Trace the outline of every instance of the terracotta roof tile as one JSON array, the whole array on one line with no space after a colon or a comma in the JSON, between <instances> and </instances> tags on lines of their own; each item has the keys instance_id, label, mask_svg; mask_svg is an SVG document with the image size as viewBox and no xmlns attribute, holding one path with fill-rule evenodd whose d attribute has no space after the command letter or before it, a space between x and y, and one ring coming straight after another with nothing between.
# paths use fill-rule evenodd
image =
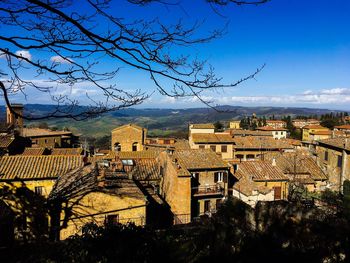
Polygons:
<instances>
[{"instance_id":1,"label":"terracotta roof tile","mask_svg":"<svg viewBox=\"0 0 350 263\"><path fill-rule=\"evenodd\" d=\"M52 155L82 155L84 151L82 148L53 148L51 154Z\"/></svg>"},{"instance_id":2,"label":"terracotta roof tile","mask_svg":"<svg viewBox=\"0 0 350 263\"><path fill-rule=\"evenodd\" d=\"M350 130L350 124L345 125L336 126L333 128L341 129Z\"/></svg>"},{"instance_id":3,"label":"terracotta roof tile","mask_svg":"<svg viewBox=\"0 0 350 263\"><path fill-rule=\"evenodd\" d=\"M134 161L134 165L129 173L130 173L132 177L136 180L145 181L152 181L156 180L156 181L161 179L160 172L160 167L158 161L155 159L135 159Z\"/></svg>"},{"instance_id":4,"label":"terracotta roof tile","mask_svg":"<svg viewBox=\"0 0 350 263\"><path fill-rule=\"evenodd\" d=\"M281 120L266 120L266 123L281 123L286 124L286 122Z\"/></svg>"},{"instance_id":5,"label":"terracotta roof tile","mask_svg":"<svg viewBox=\"0 0 350 263\"><path fill-rule=\"evenodd\" d=\"M22 154L22 155L29 156L29 155L34 156L39 156L44 155L44 154L46 150L46 148L38 148L40 147L36 148L26 147L23 153Z\"/></svg>"},{"instance_id":6,"label":"terracotta roof tile","mask_svg":"<svg viewBox=\"0 0 350 263\"><path fill-rule=\"evenodd\" d=\"M255 136L248 136L244 137L237 137L233 138L234 140L234 146L232 146L236 149L290 149L295 148L290 144L286 141L282 140L276 140L270 137L262 136L261 137Z\"/></svg>"},{"instance_id":7,"label":"terracotta roof tile","mask_svg":"<svg viewBox=\"0 0 350 263\"><path fill-rule=\"evenodd\" d=\"M281 128L277 128L269 126L264 126L262 127L258 127L257 130L266 131L287 131L287 129Z\"/></svg>"},{"instance_id":8,"label":"terracotta roof tile","mask_svg":"<svg viewBox=\"0 0 350 263\"><path fill-rule=\"evenodd\" d=\"M5 148L9 147L11 143L15 140L14 136L10 135L0 135L0 148Z\"/></svg>"},{"instance_id":9,"label":"terracotta roof tile","mask_svg":"<svg viewBox=\"0 0 350 263\"><path fill-rule=\"evenodd\" d=\"M48 129L34 128L23 128L22 135L25 137L31 137L50 136L57 136L66 135L70 135L73 133L69 131L53 131Z\"/></svg>"},{"instance_id":10,"label":"terracotta roof tile","mask_svg":"<svg viewBox=\"0 0 350 263\"><path fill-rule=\"evenodd\" d=\"M350 151L350 138L340 137L336 138L332 138L321 140L318 143L321 145L327 145L332 146L337 148L342 149L349 151Z\"/></svg>"},{"instance_id":11,"label":"terracotta roof tile","mask_svg":"<svg viewBox=\"0 0 350 263\"><path fill-rule=\"evenodd\" d=\"M130 124L123 125L116 128L112 130L112 132L114 131L128 127L132 127L140 130L146 130L146 129L137 125L129 123Z\"/></svg>"},{"instance_id":12,"label":"terracotta roof tile","mask_svg":"<svg viewBox=\"0 0 350 263\"><path fill-rule=\"evenodd\" d=\"M196 133L194 134L192 134L192 139L194 143L230 143L234 142L234 140L230 134L226 133L213 133L209 134L202 133L204 134Z\"/></svg>"},{"instance_id":13,"label":"terracotta roof tile","mask_svg":"<svg viewBox=\"0 0 350 263\"><path fill-rule=\"evenodd\" d=\"M179 150L174 153L173 157L174 161L176 159L182 168L189 170L202 169L228 168L228 166L221 158L216 155L216 153L209 149L192 149L190 150Z\"/></svg>"},{"instance_id":14,"label":"terracotta roof tile","mask_svg":"<svg viewBox=\"0 0 350 263\"><path fill-rule=\"evenodd\" d=\"M254 130L250 130L234 129L230 129L230 133L233 137L246 136L267 136L271 137L273 136L271 132L267 131Z\"/></svg>"},{"instance_id":15,"label":"terracotta roof tile","mask_svg":"<svg viewBox=\"0 0 350 263\"><path fill-rule=\"evenodd\" d=\"M297 151L294 153L289 152L281 153L268 153L264 154L264 160L271 162L275 159L276 164L290 179L294 179L294 176L296 176L295 180L296 179L305 180L326 180L327 177L322 170L313 159L308 152L304 151Z\"/></svg>"},{"instance_id":16,"label":"terracotta roof tile","mask_svg":"<svg viewBox=\"0 0 350 263\"><path fill-rule=\"evenodd\" d=\"M271 162L261 161L250 161L246 162L243 162L238 165L238 169L235 174L235 177L240 180L240 178L244 177L251 176L253 181L287 181L289 180L278 167L274 166L273 166Z\"/></svg>"},{"instance_id":17,"label":"terracotta roof tile","mask_svg":"<svg viewBox=\"0 0 350 263\"><path fill-rule=\"evenodd\" d=\"M212 124L210 123L207 123L203 124L191 124L192 128L195 129L213 129L216 127Z\"/></svg>"},{"instance_id":18,"label":"terracotta roof tile","mask_svg":"<svg viewBox=\"0 0 350 263\"><path fill-rule=\"evenodd\" d=\"M55 178L72 170L83 166L83 159L79 156L25 156L17 155L15 156L5 156L1 157L0 168L0 180L31 179L38 179Z\"/></svg>"},{"instance_id":19,"label":"terracotta roof tile","mask_svg":"<svg viewBox=\"0 0 350 263\"><path fill-rule=\"evenodd\" d=\"M324 127L320 125L306 125L308 126L304 126L303 129L319 129L330 130L326 127Z\"/></svg>"}]
</instances>

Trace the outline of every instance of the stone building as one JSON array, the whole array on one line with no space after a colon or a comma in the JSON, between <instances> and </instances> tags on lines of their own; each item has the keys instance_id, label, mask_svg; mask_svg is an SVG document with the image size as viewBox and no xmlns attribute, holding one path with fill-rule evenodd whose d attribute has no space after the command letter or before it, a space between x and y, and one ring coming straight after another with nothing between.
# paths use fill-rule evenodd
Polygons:
<instances>
[{"instance_id":1,"label":"stone building","mask_svg":"<svg viewBox=\"0 0 350 263\"><path fill-rule=\"evenodd\" d=\"M233 120L229 122L229 128L232 129L240 129L240 122L242 121L238 120Z\"/></svg>"},{"instance_id":2,"label":"stone building","mask_svg":"<svg viewBox=\"0 0 350 263\"><path fill-rule=\"evenodd\" d=\"M210 214L215 212L223 198L228 195L229 184L231 180L229 166L220 159L214 152L209 149L199 149L195 150L179 150L172 154L164 152L159 156L162 178L160 186L160 193L168 204L174 216L174 223L177 224L191 222L194 218L204 214Z\"/></svg>"},{"instance_id":3,"label":"stone building","mask_svg":"<svg viewBox=\"0 0 350 263\"><path fill-rule=\"evenodd\" d=\"M71 235L82 234L85 225L89 223L93 223L100 226L133 223L140 226L146 225L146 209L148 201L134 180L130 179L126 172L104 167L97 167L93 164L83 168L82 174L73 171L74 175L69 173L59 179L55 189L60 189L60 192L67 193L68 196L66 206L70 208L69 213L66 218L65 209L61 213L61 221L65 221L66 226L60 232L60 239L65 239ZM75 180L86 180L80 187L81 191L74 195L70 193ZM67 184L67 180L72 182ZM54 191L50 196L54 196Z\"/></svg>"},{"instance_id":4,"label":"stone building","mask_svg":"<svg viewBox=\"0 0 350 263\"><path fill-rule=\"evenodd\" d=\"M193 149L210 149L218 154L223 158L221 159L232 159L233 157L233 144L234 140L230 134L228 133L195 133L190 135L189 140L189 144L192 150Z\"/></svg>"},{"instance_id":5,"label":"stone building","mask_svg":"<svg viewBox=\"0 0 350 263\"><path fill-rule=\"evenodd\" d=\"M268 126L274 128L286 128L287 124L285 121L279 120L266 120L266 126Z\"/></svg>"},{"instance_id":6,"label":"stone building","mask_svg":"<svg viewBox=\"0 0 350 263\"><path fill-rule=\"evenodd\" d=\"M313 133L323 131L329 132L330 130L327 128L320 125L307 125L302 128L302 141L311 141L311 137L310 134Z\"/></svg>"},{"instance_id":7,"label":"stone building","mask_svg":"<svg viewBox=\"0 0 350 263\"><path fill-rule=\"evenodd\" d=\"M328 177L324 171L319 167L317 163L308 151L302 150L298 150L294 152L287 152L281 153L277 152L269 153L264 154L264 160L272 162L277 167L290 179L290 183L294 183L297 185L302 185L310 192L320 191L324 190L327 185L328 181Z\"/></svg>"},{"instance_id":8,"label":"stone building","mask_svg":"<svg viewBox=\"0 0 350 263\"><path fill-rule=\"evenodd\" d=\"M316 119L296 119L292 120L292 122L293 126L299 129L301 129L305 126L310 125L320 125L320 121Z\"/></svg>"},{"instance_id":9,"label":"stone building","mask_svg":"<svg viewBox=\"0 0 350 263\"><path fill-rule=\"evenodd\" d=\"M270 152L277 152L294 151L295 147L292 141L284 139L276 140L270 137L262 136L264 137L252 136L247 136L245 137L237 137L233 138L234 142L233 143L233 159L240 161L255 160L262 157L263 153Z\"/></svg>"},{"instance_id":10,"label":"stone building","mask_svg":"<svg viewBox=\"0 0 350 263\"><path fill-rule=\"evenodd\" d=\"M33 128L23 128L22 136L31 140L31 145L36 148L40 147L52 149L53 148L70 148L75 147L79 145L79 137L74 135L71 131L53 131L49 129Z\"/></svg>"},{"instance_id":11,"label":"stone building","mask_svg":"<svg viewBox=\"0 0 350 263\"><path fill-rule=\"evenodd\" d=\"M147 133L147 129L138 126L133 124L128 124L116 128L112 130L111 145L111 149L116 152L120 151L124 151L128 152L133 151L142 151L146 142Z\"/></svg>"},{"instance_id":12,"label":"stone building","mask_svg":"<svg viewBox=\"0 0 350 263\"><path fill-rule=\"evenodd\" d=\"M234 176L237 181L233 186L233 195L250 205L254 207L258 201L271 201L287 199L288 195L288 186L289 180L275 164L269 161L251 161L240 163L235 165L235 169Z\"/></svg>"},{"instance_id":13,"label":"stone building","mask_svg":"<svg viewBox=\"0 0 350 263\"><path fill-rule=\"evenodd\" d=\"M189 127L189 136L193 135L191 134L203 133L207 134L208 133L214 133L215 131L215 126L213 124L209 123L206 123L202 124L190 124Z\"/></svg>"},{"instance_id":14,"label":"stone building","mask_svg":"<svg viewBox=\"0 0 350 263\"><path fill-rule=\"evenodd\" d=\"M346 180L350 180L350 138L342 137L337 138L333 138L322 140L317 143L316 148L317 159L318 163L324 171L328 176L329 183L329 187L334 190L339 191L343 191L343 182Z\"/></svg>"},{"instance_id":15,"label":"stone building","mask_svg":"<svg viewBox=\"0 0 350 263\"><path fill-rule=\"evenodd\" d=\"M11 107L13 111L19 115L19 116L15 115L7 106L6 110L6 114L7 126L9 127L16 128L20 129L23 128L23 119L21 116L23 116L23 104L12 104Z\"/></svg>"}]
</instances>

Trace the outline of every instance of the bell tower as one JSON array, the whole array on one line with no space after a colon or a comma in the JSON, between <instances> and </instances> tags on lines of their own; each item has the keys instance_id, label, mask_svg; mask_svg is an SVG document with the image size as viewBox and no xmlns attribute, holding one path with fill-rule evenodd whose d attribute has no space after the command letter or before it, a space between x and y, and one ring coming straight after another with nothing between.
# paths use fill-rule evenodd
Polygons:
<instances>
[{"instance_id":1,"label":"bell tower","mask_svg":"<svg viewBox=\"0 0 350 263\"><path fill-rule=\"evenodd\" d=\"M7 119L7 124L8 126L12 126L14 128L18 128L22 129L23 127L23 119L21 116L23 116L23 104L12 104L11 107L16 113L20 115L20 116L18 116L11 112L9 108L7 107L6 113Z\"/></svg>"}]
</instances>

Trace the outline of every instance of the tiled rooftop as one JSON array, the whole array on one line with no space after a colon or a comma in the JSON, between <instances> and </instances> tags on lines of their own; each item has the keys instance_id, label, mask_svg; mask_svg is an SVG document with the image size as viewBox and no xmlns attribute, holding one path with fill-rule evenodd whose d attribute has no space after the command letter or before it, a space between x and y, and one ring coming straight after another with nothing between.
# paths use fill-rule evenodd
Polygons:
<instances>
[{"instance_id":1,"label":"tiled rooftop","mask_svg":"<svg viewBox=\"0 0 350 263\"><path fill-rule=\"evenodd\" d=\"M227 133L222 133L202 134L198 134L194 133L196 134L192 134L192 139L194 143L232 143L234 140L231 135Z\"/></svg>"},{"instance_id":2,"label":"tiled rooftop","mask_svg":"<svg viewBox=\"0 0 350 263\"><path fill-rule=\"evenodd\" d=\"M213 124L209 123L206 123L202 124L191 124L193 130L194 129L213 129L215 128Z\"/></svg>"},{"instance_id":3,"label":"tiled rooftop","mask_svg":"<svg viewBox=\"0 0 350 263\"><path fill-rule=\"evenodd\" d=\"M15 140L14 136L10 135L0 135L0 148L6 148Z\"/></svg>"},{"instance_id":4,"label":"tiled rooftop","mask_svg":"<svg viewBox=\"0 0 350 263\"><path fill-rule=\"evenodd\" d=\"M83 149L81 148L53 148L51 152L51 155L82 155L83 153Z\"/></svg>"},{"instance_id":5,"label":"tiled rooftop","mask_svg":"<svg viewBox=\"0 0 350 263\"><path fill-rule=\"evenodd\" d=\"M310 156L308 152L300 150L294 153L266 153L263 157L265 161L273 162L271 161L275 158L276 166L282 170L284 174L288 175L291 180L295 174L298 178L294 179L305 179L309 178L313 180L326 180L327 177L311 156Z\"/></svg>"},{"instance_id":6,"label":"tiled rooftop","mask_svg":"<svg viewBox=\"0 0 350 263\"><path fill-rule=\"evenodd\" d=\"M335 147L344 150L350 151L350 138L340 137L336 138L332 138L321 140L318 143L321 145L327 145Z\"/></svg>"},{"instance_id":7,"label":"tiled rooftop","mask_svg":"<svg viewBox=\"0 0 350 263\"><path fill-rule=\"evenodd\" d=\"M238 165L238 170L236 171L235 176L238 180L243 177L251 176L253 181L287 181L289 180L278 167L274 166L273 166L271 162L263 161L251 161L247 162L243 162L239 164Z\"/></svg>"},{"instance_id":8,"label":"tiled rooftop","mask_svg":"<svg viewBox=\"0 0 350 263\"><path fill-rule=\"evenodd\" d=\"M160 180L160 167L158 161L155 159L135 159L134 161L134 165L129 173L131 174L134 179L142 181L154 181Z\"/></svg>"},{"instance_id":9,"label":"tiled rooftop","mask_svg":"<svg viewBox=\"0 0 350 263\"><path fill-rule=\"evenodd\" d=\"M266 131L287 131L287 129L281 128L276 128L269 126L264 126L262 127L258 127L257 130Z\"/></svg>"},{"instance_id":10,"label":"tiled rooftop","mask_svg":"<svg viewBox=\"0 0 350 263\"><path fill-rule=\"evenodd\" d=\"M230 133L233 137L246 136L268 136L272 137L273 136L271 132L267 131L251 130L236 129L232 129L231 128Z\"/></svg>"},{"instance_id":11,"label":"tiled rooftop","mask_svg":"<svg viewBox=\"0 0 350 263\"><path fill-rule=\"evenodd\" d=\"M26 147L23 153L22 154L22 155L27 156L39 156L44 155L44 154L46 150L46 148L38 148L40 147L36 148Z\"/></svg>"},{"instance_id":12,"label":"tiled rooftop","mask_svg":"<svg viewBox=\"0 0 350 263\"><path fill-rule=\"evenodd\" d=\"M174 153L173 157L174 161L176 159L181 167L188 170L203 169L228 168L227 167L229 166L224 162L223 162L221 158L216 155L216 153L209 149L194 149L190 150L179 150Z\"/></svg>"},{"instance_id":13,"label":"tiled rooftop","mask_svg":"<svg viewBox=\"0 0 350 263\"><path fill-rule=\"evenodd\" d=\"M83 166L83 159L79 156L27 156L18 155L14 156L5 156L1 157L0 166L0 180L29 179L36 179L55 178L72 170L73 169Z\"/></svg>"},{"instance_id":14,"label":"tiled rooftop","mask_svg":"<svg viewBox=\"0 0 350 263\"><path fill-rule=\"evenodd\" d=\"M23 128L22 135L25 137L34 137L49 136L53 136L70 135L73 133L69 131L53 131L48 129L34 128Z\"/></svg>"},{"instance_id":15,"label":"tiled rooftop","mask_svg":"<svg viewBox=\"0 0 350 263\"><path fill-rule=\"evenodd\" d=\"M335 126L334 128L341 129L343 129L350 130L350 124L346 124L346 125Z\"/></svg>"},{"instance_id":16,"label":"tiled rooftop","mask_svg":"<svg viewBox=\"0 0 350 263\"><path fill-rule=\"evenodd\" d=\"M303 129L323 129L328 130L328 128L326 127L320 126L322 125L306 125L308 126L304 126Z\"/></svg>"},{"instance_id":17,"label":"tiled rooftop","mask_svg":"<svg viewBox=\"0 0 350 263\"><path fill-rule=\"evenodd\" d=\"M254 136L248 136L244 137L237 137L233 138L234 142L234 146L232 146L236 149L292 149L293 145L289 144L289 142L282 140L276 140L270 137L266 137L266 136L262 137Z\"/></svg>"}]
</instances>

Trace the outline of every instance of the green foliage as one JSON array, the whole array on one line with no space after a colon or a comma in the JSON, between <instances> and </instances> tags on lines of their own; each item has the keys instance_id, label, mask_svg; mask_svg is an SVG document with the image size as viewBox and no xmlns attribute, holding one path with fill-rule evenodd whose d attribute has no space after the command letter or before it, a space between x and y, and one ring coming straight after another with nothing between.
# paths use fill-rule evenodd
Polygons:
<instances>
[{"instance_id":1,"label":"green foliage","mask_svg":"<svg viewBox=\"0 0 350 263\"><path fill-rule=\"evenodd\" d=\"M349 222L344 220L341 215L329 214L316 208L306 208L299 203L292 203L284 201L272 202L259 202L255 209L235 198L230 198L220 207L218 212L210 218L205 215L196 223L159 230L135 226L134 224L122 225L112 225L103 227L92 224L85 225L82 236L76 235L64 241L52 243L35 243L14 247L8 251L4 261L35 262L167 262L216 262L220 260L234 262L341 262L349 261L350 253L348 242L350 235Z\"/></svg>"},{"instance_id":2,"label":"green foliage","mask_svg":"<svg viewBox=\"0 0 350 263\"><path fill-rule=\"evenodd\" d=\"M214 127L215 131L222 131L224 127L224 126L220 121L216 121L214 124Z\"/></svg>"}]
</instances>

